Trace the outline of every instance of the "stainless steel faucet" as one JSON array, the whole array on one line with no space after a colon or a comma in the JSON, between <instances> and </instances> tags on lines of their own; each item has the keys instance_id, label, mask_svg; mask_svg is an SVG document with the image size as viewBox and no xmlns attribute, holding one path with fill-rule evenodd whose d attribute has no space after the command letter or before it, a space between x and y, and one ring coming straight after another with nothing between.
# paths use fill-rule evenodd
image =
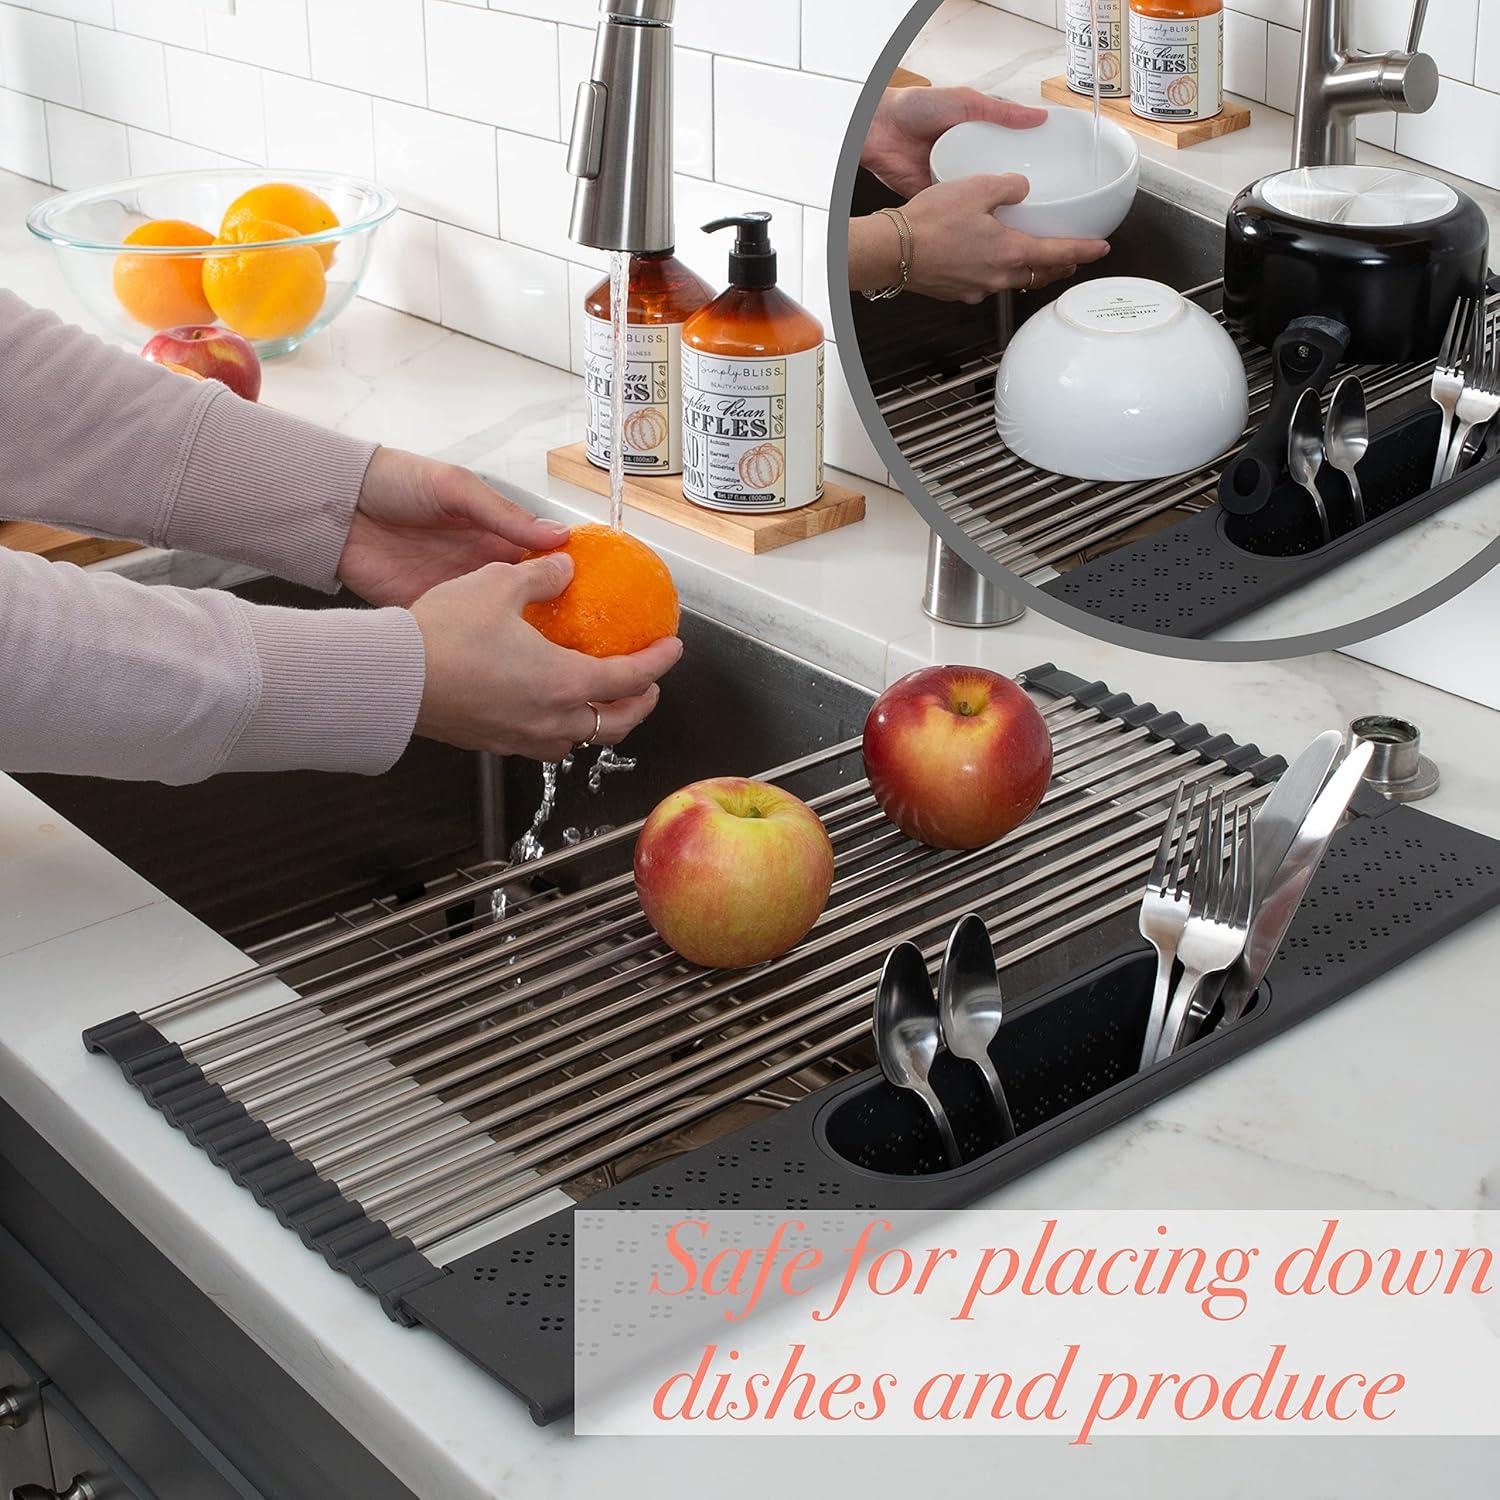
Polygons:
<instances>
[{"instance_id":1,"label":"stainless steel faucet","mask_svg":"<svg viewBox=\"0 0 1500 1500\"><path fill-rule=\"evenodd\" d=\"M1355 119L1358 115L1389 110L1400 113L1422 113L1432 107L1439 89L1438 68L1432 58L1418 50L1429 0L1415 0L1406 50L1369 55L1350 47L1349 30L1354 0L1304 0L1299 77L1293 131L1293 166L1352 164L1355 158Z\"/></svg>"},{"instance_id":2,"label":"stainless steel faucet","mask_svg":"<svg viewBox=\"0 0 1500 1500\"><path fill-rule=\"evenodd\" d=\"M1026 607L991 579L974 568L947 545L935 531L929 534L927 567L922 606L925 613L936 622L970 628L990 627L1014 623L1025 615Z\"/></svg>"},{"instance_id":3,"label":"stainless steel faucet","mask_svg":"<svg viewBox=\"0 0 1500 1500\"><path fill-rule=\"evenodd\" d=\"M669 250L674 244L673 195L673 0L602 0L591 78L579 86L567 166L576 179L570 234L576 243L603 250L649 253Z\"/></svg>"}]
</instances>

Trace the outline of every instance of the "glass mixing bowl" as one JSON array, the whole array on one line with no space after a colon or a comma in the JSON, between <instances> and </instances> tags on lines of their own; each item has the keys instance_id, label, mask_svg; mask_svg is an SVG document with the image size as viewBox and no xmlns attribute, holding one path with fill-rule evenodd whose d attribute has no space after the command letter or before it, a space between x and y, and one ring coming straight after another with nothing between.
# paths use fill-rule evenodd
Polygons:
<instances>
[{"instance_id":1,"label":"glass mixing bowl","mask_svg":"<svg viewBox=\"0 0 1500 1500\"><path fill-rule=\"evenodd\" d=\"M132 257L131 274L150 280L152 259L204 262L225 257L243 257L233 268L216 273L230 287L231 298L220 298L230 316L216 320L233 327L236 320L263 359L285 354L333 322L358 292L378 228L396 211L395 197L371 182L338 173L243 168L178 172L141 177L57 196L38 204L27 217L28 229L52 244L68 284L103 330L137 347L158 330L125 307L116 291L116 267L122 256ZM124 244L125 236L147 220L182 219L216 235L227 207L248 189L273 183L290 183L314 192L328 204L339 221L337 227L288 239L188 248ZM288 286L298 293L283 300L295 306L278 317L247 318L232 305L283 294ZM316 247L326 263L321 300L309 295L306 248ZM253 329L279 322L275 336L257 336Z\"/></svg>"}]
</instances>

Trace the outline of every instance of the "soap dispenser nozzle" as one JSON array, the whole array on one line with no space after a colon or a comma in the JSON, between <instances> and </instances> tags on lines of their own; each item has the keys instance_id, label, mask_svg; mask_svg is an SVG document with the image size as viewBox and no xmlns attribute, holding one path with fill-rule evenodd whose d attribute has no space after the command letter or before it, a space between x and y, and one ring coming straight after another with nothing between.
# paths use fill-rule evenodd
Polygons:
<instances>
[{"instance_id":1,"label":"soap dispenser nozzle","mask_svg":"<svg viewBox=\"0 0 1500 1500\"><path fill-rule=\"evenodd\" d=\"M702 226L705 233L714 233L733 226L737 231L735 243L729 259L729 281L734 288L763 289L776 286L778 271L777 255L770 240L769 229L772 215L762 210L741 215L720 218Z\"/></svg>"},{"instance_id":2,"label":"soap dispenser nozzle","mask_svg":"<svg viewBox=\"0 0 1500 1500\"><path fill-rule=\"evenodd\" d=\"M576 243L601 250L658 253L673 247L673 0L602 0L591 78L579 85L567 167L576 181L570 236Z\"/></svg>"}]
</instances>

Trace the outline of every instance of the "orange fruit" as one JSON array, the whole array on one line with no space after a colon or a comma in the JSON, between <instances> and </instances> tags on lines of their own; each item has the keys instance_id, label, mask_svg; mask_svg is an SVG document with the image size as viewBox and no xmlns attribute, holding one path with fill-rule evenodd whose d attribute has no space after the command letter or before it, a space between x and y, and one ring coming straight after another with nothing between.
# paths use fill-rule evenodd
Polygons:
<instances>
[{"instance_id":1,"label":"orange fruit","mask_svg":"<svg viewBox=\"0 0 1500 1500\"><path fill-rule=\"evenodd\" d=\"M132 318L153 329L213 321L213 312L205 297L202 281L202 259L192 256L136 255L120 254L113 264L113 289L118 300ZM124 238L125 245L189 248L213 244L213 237L204 229L183 220L152 220L133 228Z\"/></svg>"},{"instance_id":2,"label":"orange fruit","mask_svg":"<svg viewBox=\"0 0 1500 1500\"><path fill-rule=\"evenodd\" d=\"M631 654L676 633L680 613L678 595L667 566L654 551L638 540L602 524L575 525L567 542L557 550L568 553L574 564L574 579L557 599L528 605L524 611L525 620L553 643L597 658Z\"/></svg>"},{"instance_id":3,"label":"orange fruit","mask_svg":"<svg viewBox=\"0 0 1500 1500\"><path fill-rule=\"evenodd\" d=\"M322 307L326 287L323 263L315 247L296 245L279 248L247 249L240 253L209 257L203 265L203 290L213 311L224 324L249 339L274 340L303 333ZM286 225L267 221L244 220L221 235L218 244L252 244L297 238L297 232Z\"/></svg>"},{"instance_id":4,"label":"orange fruit","mask_svg":"<svg viewBox=\"0 0 1500 1500\"><path fill-rule=\"evenodd\" d=\"M325 200L308 189L287 182L273 182L251 188L234 200L226 211L220 228L220 237L226 239L242 224L253 222L269 222L286 225L299 235L313 234L338 227L340 220ZM336 247L333 242L315 247L326 267L332 264Z\"/></svg>"}]
</instances>

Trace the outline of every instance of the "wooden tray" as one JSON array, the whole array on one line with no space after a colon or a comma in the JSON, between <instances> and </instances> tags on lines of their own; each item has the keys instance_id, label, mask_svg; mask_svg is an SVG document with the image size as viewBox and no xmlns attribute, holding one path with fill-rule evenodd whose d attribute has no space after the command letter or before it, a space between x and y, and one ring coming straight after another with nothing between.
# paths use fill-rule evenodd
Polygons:
<instances>
[{"instance_id":1,"label":"wooden tray","mask_svg":"<svg viewBox=\"0 0 1500 1500\"><path fill-rule=\"evenodd\" d=\"M1179 123L1145 120L1132 112L1128 98L1106 98L1101 101L1101 114L1133 133L1173 148L1181 148L1201 143L1248 127L1251 122L1250 108L1226 98L1221 113L1210 119ZM1092 97L1075 93L1068 87L1065 76L1059 75L1043 81L1041 95L1049 101L1092 111Z\"/></svg>"},{"instance_id":2,"label":"wooden tray","mask_svg":"<svg viewBox=\"0 0 1500 1500\"><path fill-rule=\"evenodd\" d=\"M682 496L680 477L627 477L625 488L626 505L716 539L754 555L861 521L866 513L864 495L827 481L823 499L799 510L761 515L743 515L714 511L693 505ZM609 494L609 476L589 463L583 442L548 452L548 473L601 495Z\"/></svg>"},{"instance_id":3,"label":"wooden tray","mask_svg":"<svg viewBox=\"0 0 1500 1500\"><path fill-rule=\"evenodd\" d=\"M129 541L102 539L25 521L0 521L0 545L14 551L32 553L54 561L64 561L82 566L137 550L139 544Z\"/></svg>"}]
</instances>

